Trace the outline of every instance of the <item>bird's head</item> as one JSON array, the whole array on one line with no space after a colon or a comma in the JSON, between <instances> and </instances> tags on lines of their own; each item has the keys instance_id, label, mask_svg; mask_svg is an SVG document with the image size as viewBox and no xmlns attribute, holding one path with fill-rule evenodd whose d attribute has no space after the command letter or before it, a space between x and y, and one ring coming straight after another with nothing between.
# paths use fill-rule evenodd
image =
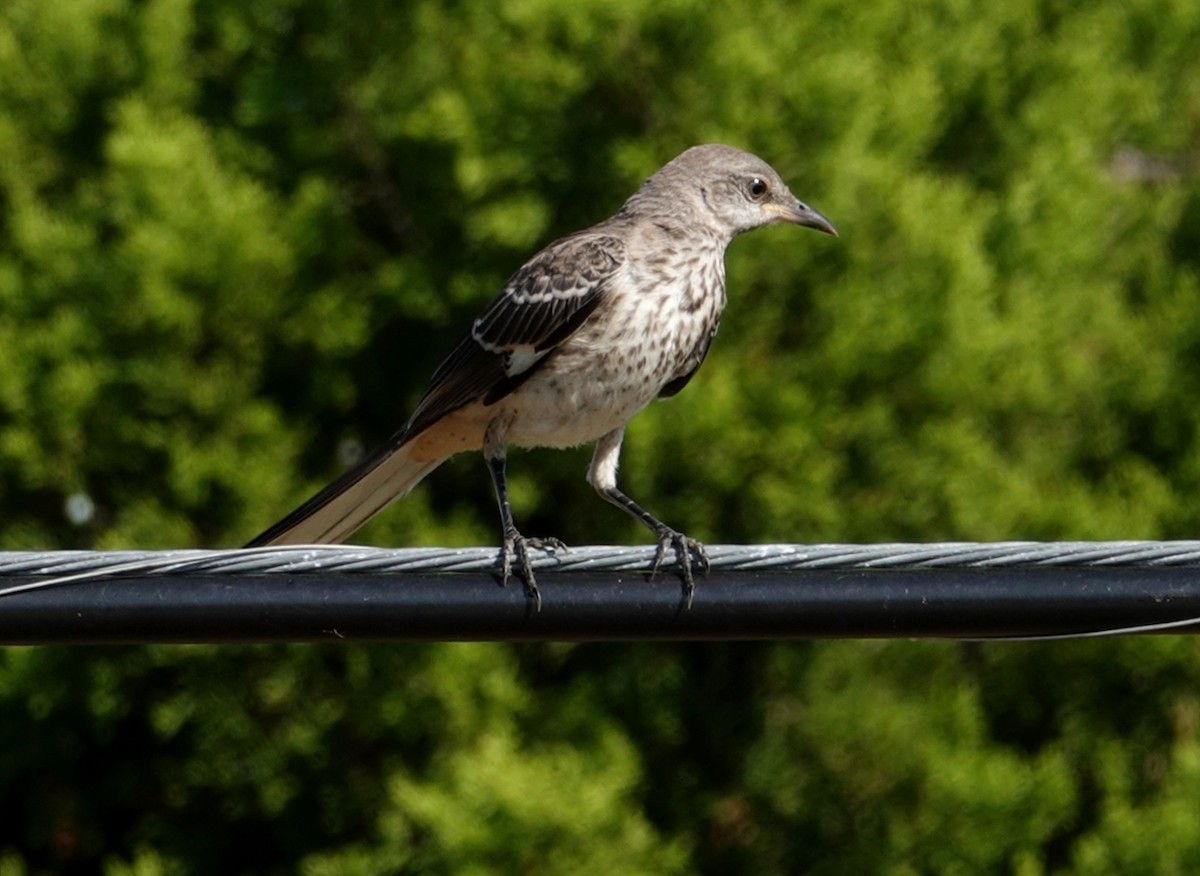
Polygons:
<instances>
[{"instance_id":1,"label":"bird's head","mask_svg":"<svg viewBox=\"0 0 1200 876\"><path fill-rule=\"evenodd\" d=\"M710 144L690 148L667 164L646 181L639 196L649 195L662 204L674 203L678 209L732 237L736 234L766 225L784 222L806 226L836 236L836 230L829 220L794 196L773 168L755 155L730 146Z\"/></svg>"}]
</instances>

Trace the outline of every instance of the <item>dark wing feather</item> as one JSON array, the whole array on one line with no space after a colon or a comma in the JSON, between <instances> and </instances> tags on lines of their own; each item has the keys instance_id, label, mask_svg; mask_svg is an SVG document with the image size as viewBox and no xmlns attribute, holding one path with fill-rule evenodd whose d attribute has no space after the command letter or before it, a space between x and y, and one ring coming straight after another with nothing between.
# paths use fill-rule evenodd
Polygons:
<instances>
[{"instance_id":1,"label":"dark wing feather","mask_svg":"<svg viewBox=\"0 0 1200 876\"><path fill-rule=\"evenodd\" d=\"M586 232L564 238L541 252L515 273L501 293L475 321L471 334L484 349L506 351L526 346L538 352L547 351L565 338L564 327L577 328L579 323L575 318L579 310L595 303L625 260L624 244L614 236Z\"/></svg>"},{"instance_id":2,"label":"dark wing feather","mask_svg":"<svg viewBox=\"0 0 1200 876\"><path fill-rule=\"evenodd\" d=\"M465 334L434 375L405 430L406 435L416 435L446 415L477 400L492 404L510 393L531 376L550 353L580 327L602 301L612 279L625 262L625 247L616 236L584 232L564 238L543 250L518 270Z\"/></svg>"}]
</instances>

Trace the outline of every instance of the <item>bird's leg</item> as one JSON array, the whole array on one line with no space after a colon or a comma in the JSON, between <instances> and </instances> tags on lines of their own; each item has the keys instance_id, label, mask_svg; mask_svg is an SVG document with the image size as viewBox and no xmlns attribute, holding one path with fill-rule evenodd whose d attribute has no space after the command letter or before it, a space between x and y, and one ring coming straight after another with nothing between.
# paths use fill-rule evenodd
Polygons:
<instances>
[{"instance_id":1,"label":"bird's leg","mask_svg":"<svg viewBox=\"0 0 1200 876\"><path fill-rule=\"evenodd\" d=\"M690 609L695 591L695 582L693 574L693 555L702 574L709 573L710 564L705 548L700 542L668 526L643 508L617 487L616 478L620 448L625 428L621 427L605 435L598 441L593 459L588 470L588 481L604 499L617 506L649 528L656 535L657 547L650 574L651 579L658 573L668 548L674 552L681 574L685 607Z\"/></svg>"},{"instance_id":2,"label":"bird's leg","mask_svg":"<svg viewBox=\"0 0 1200 876\"><path fill-rule=\"evenodd\" d=\"M486 456L496 492L502 526L501 573L502 584L506 586L512 573L512 564L514 557L519 565L518 573L523 582L527 596L533 600L536 612L541 610L541 597L536 582L529 553L530 549L539 549L553 551L566 549L565 543L556 538L527 538L518 531L513 520L508 494L506 479L506 457L503 447L498 450L489 447Z\"/></svg>"},{"instance_id":3,"label":"bird's leg","mask_svg":"<svg viewBox=\"0 0 1200 876\"><path fill-rule=\"evenodd\" d=\"M657 547L650 573L652 579L659 570L668 548L672 549L680 568L685 608L691 608L695 590L695 582L693 572L693 555L702 574L708 574L710 563L702 542L668 526L648 512L615 486L597 488L600 495L610 502L624 510L652 530L657 540Z\"/></svg>"}]
</instances>

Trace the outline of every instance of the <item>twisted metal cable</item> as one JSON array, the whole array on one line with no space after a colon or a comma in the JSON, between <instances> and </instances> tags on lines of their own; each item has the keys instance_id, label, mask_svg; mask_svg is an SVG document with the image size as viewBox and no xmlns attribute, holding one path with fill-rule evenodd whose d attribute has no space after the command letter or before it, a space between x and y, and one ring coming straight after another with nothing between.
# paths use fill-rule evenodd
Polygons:
<instances>
[{"instance_id":1,"label":"twisted metal cable","mask_svg":"<svg viewBox=\"0 0 1200 876\"><path fill-rule=\"evenodd\" d=\"M651 582L654 547L586 546L532 557L548 609L533 613L520 586L498 587L498 548L378 548L335 546L270 547L234 550L0 552L0 643L338 641L724 639L898 636L963 639L1045 639L1167 631L1200 632L1200 541L1117 541L839 545L710 545L711 575L699 584L695 606L684 611L669 565Z\"/></svg>"},{"instance_id":2,"label":"twisted metal cable","mask_svg":"<svg viewBox=\"0 0 1200 876\"><path fill-rule=\"evenodd\" d=\"M61 583L118 575L333 573L480 573L496 569L497 548L383 548L323 545L272 547L231 550L93 551L24 551L0 553L0 578L48 576ZM712 572L762 570L771 571L964 568L1061 567L1200 567L1200 541L1128 541L1104 542L895 543L874 545L822 544L711 545L707 548ZM580 546L559 553L537 552L532 560L535 571L576 572L624 572L648 570L653 563L654 547Z\"/></svg>"}]
</instances>

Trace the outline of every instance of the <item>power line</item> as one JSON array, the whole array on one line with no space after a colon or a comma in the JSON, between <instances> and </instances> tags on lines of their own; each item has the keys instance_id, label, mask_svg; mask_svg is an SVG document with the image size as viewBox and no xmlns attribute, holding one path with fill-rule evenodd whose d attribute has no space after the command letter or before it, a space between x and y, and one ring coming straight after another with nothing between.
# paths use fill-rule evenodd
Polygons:
<instances>
[{"instance_id":1,"label":"power line","mask_svg":"<svg viewBox=\"0 0 1200 876\"><path fill-rule=\"evenodd\" d=\"M545 608L536 613L519 585L498 586L495 548L392 550L330 546L211 551L115 552L21 552L0 554L0 644L312 642L477 640L706 640L888 637L970 639L1019 638L1200 630L1200 542L1110 542L708 546L713 572L699 582L693 607L684 611L677 580L667 569L651 582L645 576L654 555L650 547L583 547L534 559Z\"/></svg>"}]
</instances>

